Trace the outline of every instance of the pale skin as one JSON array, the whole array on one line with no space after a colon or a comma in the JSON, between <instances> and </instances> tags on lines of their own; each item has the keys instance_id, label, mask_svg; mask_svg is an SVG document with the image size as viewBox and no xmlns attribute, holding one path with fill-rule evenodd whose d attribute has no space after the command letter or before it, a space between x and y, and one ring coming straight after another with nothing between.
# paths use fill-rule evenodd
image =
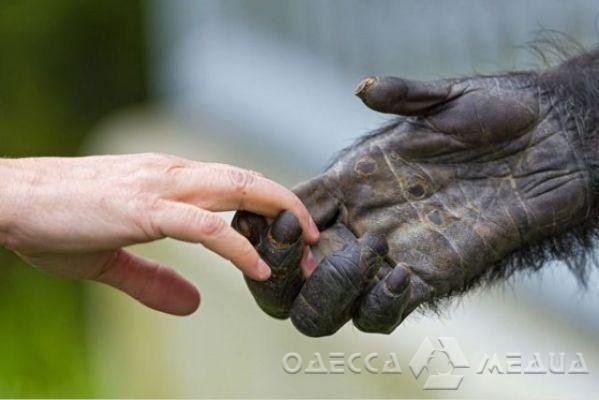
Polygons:
<instances>
[{"instance_id":1,"label":"pale skin","mask_svg":"<svg viewBox=\"0 0 599 400\"><path fill-rule=\"evenodd\" d=\"M299 219L305 244L314 244L318 238L318 230L309 213L295 194L259 173L224 164L199 162L163 154L135 154L131 155L68 158L0 159L0 244L14 251L28 262L43 271L60 276L93 280L107 284L130 295L151 308L175 315L188 315L199 307L200 295L195 286L169 267L134 254L122 248L133 244L149 242L167 237L200 244L231 262L246 275L256 280L267 280L271 273L270 269L247 239L230 227L217 213L221 211L246 210L272 218L283 210L289 210ZM306 250L302 264L306 272L314 268L314 262L310 253Z\"/></svg>"}]
</instances>

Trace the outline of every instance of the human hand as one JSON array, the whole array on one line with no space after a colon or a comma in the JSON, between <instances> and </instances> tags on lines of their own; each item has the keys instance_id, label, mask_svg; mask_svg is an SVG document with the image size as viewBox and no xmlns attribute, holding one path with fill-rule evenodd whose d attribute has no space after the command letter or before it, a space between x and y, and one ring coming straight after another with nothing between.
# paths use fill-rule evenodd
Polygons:
<instances>
[{"instance_id":1,"label":"human hand","mask_svg":"<svg viewBox=\"0 0 599 400\"><path fill-rule=\"evenodd\" d=\"M228 226L215 212L230 210L248 210L271 218L285 208L298 216L306 243L312 243L318 238L318 232L305 208L294 194L258 173L223 164L202 163L162 154L136 154L132 155L71 158L37 158L0 160L0 174L3 184L0 194L0 243L12 250L39 269L61 276L94 280L108 284L130 295L149 307L172 314L185 315L195 311L199 304L199 294L196 288L170 268L132 254L121 247L168 237L194 243L199 243L230 261L246 275L258 280L269 278L270 270L247 239Z\"/></svg>"},{"instance_id":2,"label":"human hand","mask_svg":"<svg viewBox=\"0 0 599 400\"><path fill-rule=\"evenodd\" d=\"M483 279L501 278L520 266L517 256L523 254L525 266L538 267L550 256L561 257L575 255L580 248L567 233L576 227L584 234L593 205L591 174L579 136L576 114L582 122L588 113L564 93L553 77L532 72L496 76L422 82L393 78L368 78L357 88L357 94L371 109L402 116L345 150L325 173L293 189L308 208L322 232L320 242L312 248L319 265L308 279L297 274L299 248L291 246L273 260L266 259L278 274L263 282L247 281L259 304L269 315L279 305L279 317L289 316L299 330L310 337L333 334L351 318L362 331L390 333L419 305L465 291ZM258 217L239 212L234 220L235 226L251 224L240 232L258 237L265 229L298 234L297 220L275 221L270 228ZM273 288L278 276L294 276L294 280L278 281L288 289ZM293 298L277 296L278 292L293 293ZM547 238L551 244L542 247Z\"/></svg>"}]
</instances>

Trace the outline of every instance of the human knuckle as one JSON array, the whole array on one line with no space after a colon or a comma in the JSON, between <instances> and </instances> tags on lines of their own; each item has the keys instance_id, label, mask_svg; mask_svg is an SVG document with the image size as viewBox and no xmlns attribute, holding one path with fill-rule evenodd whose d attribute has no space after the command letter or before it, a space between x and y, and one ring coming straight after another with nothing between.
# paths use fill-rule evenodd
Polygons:
<instances>
[{"instance_id":1,"label":"human knuckle","mask_svg":"<svg viewBox=\"0 0 599 400\"><path fill-rule=\"evenodd\" d=\"M145 191L135 191L131 196L129 203L130 207L130 211L134 213L134 215L142 215L152 213L159 210L162 205L162 199L157 195L151 192Z\"/></svg>"},{"instance_id":2,"label":"human knuckle","mask_svg":"<svg viewBox=\"0 0 599 400\"><path fill-rule=\"evenodd\" d=\"M234 169L228 169L225 174L228 182L233 189L234 190L242 193L243 194L255 184L258 178L256 175L244 170Z\"/></svg>"},{"instance_id":3,"label":"human knuckle","mask_svg":"<svg viewBox=\"0 0 599 400\"><path fill-rule=\"evenodd\" d=\"M196 223L202 236L207 237L214 237L219 235L223 233L227 226L225 222L220 218L214 215L210 214L205 214L201 213L196 215Z\"/></svg>"},{"instance_id":4,"label":"human knuckle","mask_svg":"<svg viewBox=\"0 0 599 400\"><path fill-rule=\"evenodd\" d=\"M179 175L187 169L187 165L183 159L168 155L159 153L149 153L143 155L134 173L127 178L132 186L138 190L143 191L160 191L169 190L172 186L173 179L179 177Z\"/></svg>"},{"instance_id":5,"label":"human knuckle","mask_svg":"<svg viewBox=\"0 0 599 400\"><path fill-rule=\"evenodd\" d=\"M165 164L172 161L174 157L170 155L165 153L157 152L147 152L149 153L144 153L141 155L142 159L143 162L152 165L156 165Z\"/></svg>"},{"instance_id":6,"label":"human knuckle","mask_svg":"<svg viewBox=\"0 0 599 400\"><path fill-rule=\"evenodd\" d=\"M164 153L145 153L141 156L141 160L140 164L142 168L139 168L151 172L155 174L160 174L167 173L170 171L185 167L188 163L183 159L179 157Z\"/></svg>"},{"instance_id":7,"label":"human knuckle","mask_svg":"<svg viewBox=\"0 0 599 400\"><path fill-rule=\"evenodd\" d=\"M126 251L118 250L111 253L104 263L99 266L96 270L92 270L88 276L85 276L86 279L101 280L112 270L118 265L122 265L125 267L129 267L133 261L131 256Z\"/></svg>"},{"instance_id":8,"label":"human knuckle","mask_svg":"<svg viewBox=\"0 0 599 400\"><path fill-rule=\"evenodd\" d=\"M124 185L139 193L146 193L150 192L155 191L158 185L159 179L159 175L156 169L152 167L143 167L138 169L133 173L129 176L125 178Z\"/></svg>"},{"instance_id":9,"label":"human knuckle","mask_svg":"<svg viewBox=\"0 0 599 400\"><path fill-rule=\"evenodd\" d=\"M264 177L264 174L258 171L252 170L248 170L248 174L249 173L255 176L260 177Z\"/></svg>"},{"instance_id":10,"label":"human knuckle","mask_svg":"<svg viewBox=\"0 0 599 400\"><path fill-rule=\"evenodd\" d=\"M248 243L244 245L243 245L239 248L237 253L239 258L244 260L248 260L252 258L257 257L257 254L256 249Z\"/></svg>"},{"instance_id":11,"label":"human knuckle","mask_svg":"<svg viewBox=\"0 0 599 400\"><path fill-rule=\"evenodd\" d=\"M308 215L307 210L306 210L304 205L300 199L293 195L290 201L290 205L291 209L295 211L299 214L301 214L297 216L301 216L303 217Z\"/></svg>"},{"instance_id":12,"label":"human knuckle","mask_svg":"<svg viewBox=\"0 0 599 400\"><path fill-rule=\"evenodd\" d=\"M160 276L163 267L158 264L152 264L147 274L146 280L145 284L141 285L133 294L134 298L141 301L144 301Z\"/></svg>"},{"instance_id":13,"label":"human knuckle","mask_svg":"<svg viewBox=\"0 0 599 400\"><path fill-rule=\"evenodd\" d=\"M144 193L139 193L132 201L131 209L128 214L132 217L133 223L139 227L146 237L155 238L159 238L164 236L161 228L162 212L165 208L165 202L160 197Z\"/></svg>"}]
</instances>

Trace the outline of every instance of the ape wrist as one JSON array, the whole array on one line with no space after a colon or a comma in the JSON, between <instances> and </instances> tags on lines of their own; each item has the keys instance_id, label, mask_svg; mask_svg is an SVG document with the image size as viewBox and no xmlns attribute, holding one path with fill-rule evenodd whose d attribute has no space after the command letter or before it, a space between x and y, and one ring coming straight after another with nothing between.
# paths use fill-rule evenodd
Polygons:
<instances>
[{"instance_id":1,"label":"ape wrist","mask_svg":"<svg viewBox=\"0 0 599 400\"><path fill-rule=\"evenodd\" d=\"M596 198L599 193L599 47L591 51L583 53L564 62L556 68L540 75L540 83L541 91L549 97L555 108L554 114L559 116L559 122L562 128L569 133L573 144L578 151L590 176L591 182L591 188Z\"/></svg>"}]
</instances>

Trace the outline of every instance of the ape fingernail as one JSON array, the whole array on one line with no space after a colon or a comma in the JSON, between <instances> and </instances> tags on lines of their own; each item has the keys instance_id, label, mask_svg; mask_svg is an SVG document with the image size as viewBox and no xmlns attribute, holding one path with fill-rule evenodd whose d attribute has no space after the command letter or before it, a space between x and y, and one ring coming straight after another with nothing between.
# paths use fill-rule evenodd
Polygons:
<instances>
[{"instance_id":1,"label":"ape fingernail","mask_svg":"<svg viewBox=\"0 0 599 400\"><path fill-rule=\"evenodd\" d=\"M261 216L245 211L239 211L235 216L232 222L232 226L245 237L254 245L258 243L261 234L266 228L266 220Z\"/></svg>"},{"instance_id":2,"label":"ape fingernail","mask_svg":"<svg viewBox=\"0 0 599 400\"><path fill-rule=\"evenodd\" d=\"M376 82L376 77L368 77L364 79L363 79L354 90L354 94L359 97L361 97L361 94L373 84Z\"/></svg>"},{"instance_id":3,"label":"ape fingernail","mask_svg":"<svg viewBox=\"0 0 599 400\"><path fill-rule=\"evenodd\" d=\"M273 223L270 229L270 234L272 239L281 244L291 244L296 242L300 238L302 231L297 217L288 211L284 211L279 214Z\"/></svg>"},{"instance_id":4,"label":"ape fingernail","mask_svg":"<svg viewBox=\"0 0 599 400\"><path fill-rule=\"evenodd\" d=\"M404 268L400 266L396 266L389 274L385 279L385 283L389 291L394 294L397 295L401 294L408 286L409 282L409 275L408 271Z\"/></svg>"}]
</instances>

